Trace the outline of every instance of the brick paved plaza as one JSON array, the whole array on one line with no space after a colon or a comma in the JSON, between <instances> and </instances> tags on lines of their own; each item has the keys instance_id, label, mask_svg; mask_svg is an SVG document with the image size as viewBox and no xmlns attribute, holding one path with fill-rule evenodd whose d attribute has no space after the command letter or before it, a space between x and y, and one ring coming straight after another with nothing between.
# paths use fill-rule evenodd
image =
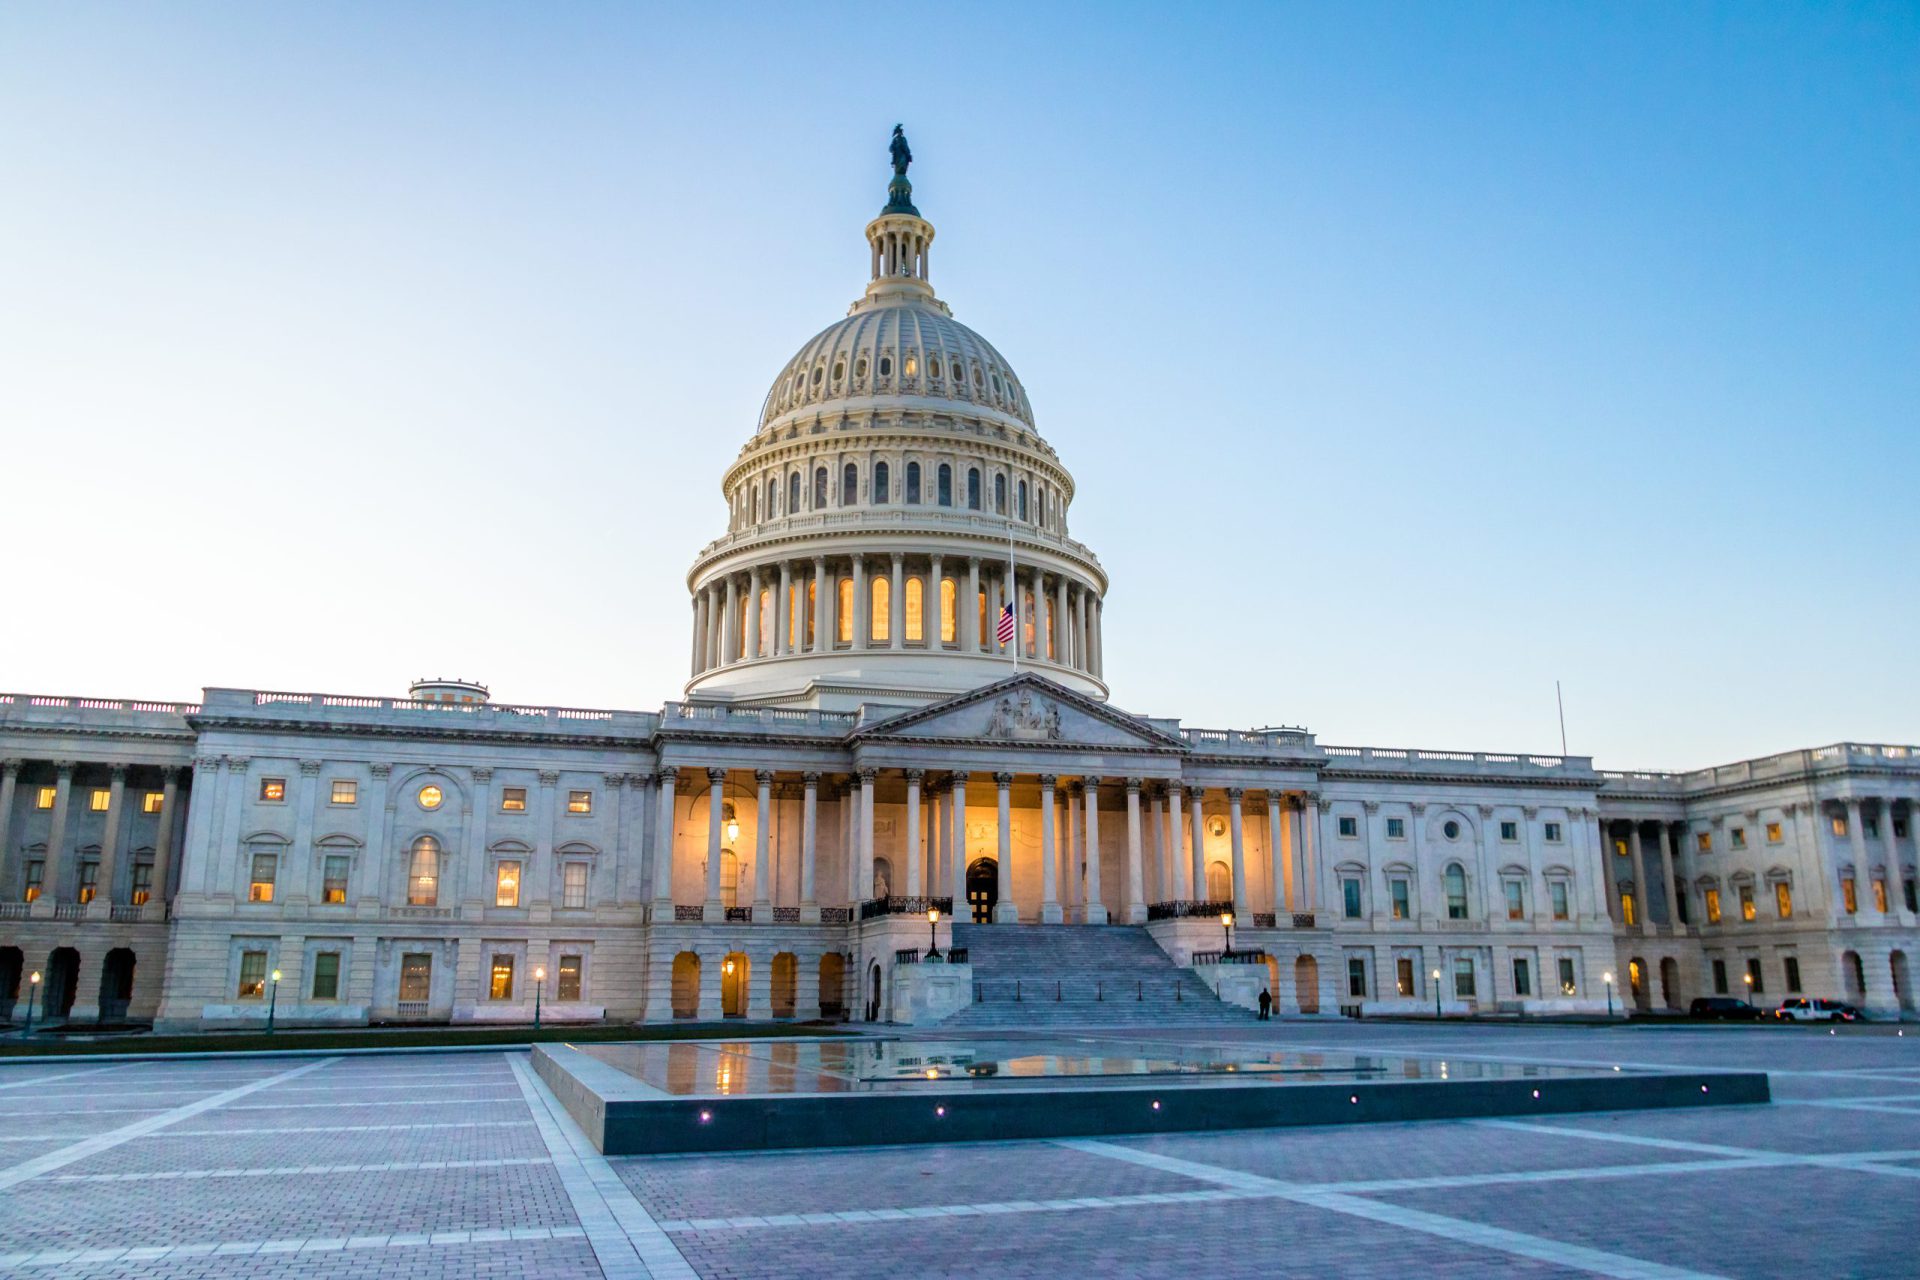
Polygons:
<instances>
[{"instance_id":1,"label":"brick paved plaza","mask_svg":"<svg viewBox=\"0 0 1920 1280\"><path fill-rule=\"evenodd\" d=\"M0 1069L0 1274L64 1278L282 1276L1040 1276L1315 1277L1338 1276L1898 1276L1920 1271L1920 1035L1898 1038L1888 1026L1827 1033L1802 1028L1517 1028L1336 1023L1161 1033L1194 1044L1255 1037L1284 1044L1577 1064L1764 1068L1774 1074L1772 1107L1131 1138L677 1158L600 1159L516 1053L82 1064L46 1062Z\"/></svg>"}]
</instances>

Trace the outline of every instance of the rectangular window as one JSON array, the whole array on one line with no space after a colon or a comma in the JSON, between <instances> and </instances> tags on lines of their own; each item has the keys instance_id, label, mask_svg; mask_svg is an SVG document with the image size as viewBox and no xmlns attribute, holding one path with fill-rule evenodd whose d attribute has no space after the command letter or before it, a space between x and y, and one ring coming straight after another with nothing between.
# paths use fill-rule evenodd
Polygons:
<instances>
[{"instance_id":1,"label":"rectangular window","mask_svg":"<svg viewBox=\"0 0 1920 1280\"><path fill-rule=\"evenodd\" d=\"M430 1001L432 957L427 953L410 953L403 954L398 994L398 999L404 1003L426 1003Z\"/></svg>"},{"instance_id":2,"label":"rectangular window","mask_svg":"<svg viewBox=\"0 0 1920 1280\"><path fill-rule=\"evenodd\" d=\"M330 804L338 806L352 806L357 804L357 781L348 779L333 779L330 788Z\"/></svg>"},{"instance_id":3,"label":"rectangular window","mask_svg":"<svg viewBox=\"0 0 1920 1280\"><path fill-rule=\"evenodd\" d=\"M1397 958L1395 964L1397 994L1403 997L1411 997L1416 994L1413 962L1411 958L1403 956Z\"/></svg>"},{"instance_id":4,"label":"rectangular window","mask_svg":"<svg viewBox=\"0 0 1920 1280\"><path fill-rule=\"evenodd\" d=\"M330 904L344 904L347 900L348 879L350 859L343 855L329 855L323 859L323 902Z\"/></svg>"},{"instance_id":5,"label":"rectangular window","mask_svg":"<svg viewBox=\"0 0 1920 1280\"><path fill-rule=\"evenodd\" d=\"M1783 838L1782 824L1778 822L1771 822L1766 824L1765 829L1766 840L1770 843L1780 843Z\"/></svg>"},{"instance_id":6,"label":"rectangular window","mask_svg":"<svg viewBox=\"0 0 1920 1280\"><path fill-rule=\"evenodd\" d=\"M1747 846L1746 833L1744 827L1735 827L1730 829L1730 847L1734 850L1744 850Z\"/></svg>"},{"instance_id":7,"label":"rectangular window","mask_svg":"<svg viewBox=\"0 0 1920 1280\"><path fill-rule=\"evenodd\" d=\"M36 900L41 894L45 863L41 860L32 860L27 863L23 897L23 901L30 903Z\"/></svg>"},{"instance_id":8,"label":"rectangular window","mask_svg":"<svg viewBox=\"0 0 1920 1280\"><path fill-rule=\"evenodd\" d=\"M1508 920L1521 920L1525 918L1523 884L1517 880L1507 880L1504 885Z\"/></svg>"},{"instance_id":9,"label":"rectangular window","mask_svg":"<svg viewBox=\"0 0 1920 1280\"><path fill-rule=\"evenodd\" d=\"M1629 850L1627 841L1622 838L1617 838L1613 841L1615 857L1625 858L1629 856Z\"/></svg>"},{"instance_id":10,"label":"rectangular window","mask_svg":"<svg viewBox=\"0 0 1920 1280\"><path fill-rule=\"evenodd\" d=\"M1518 997L1531 996L1531 978L1529 962L1525 957L1515 957L1512 962L1514 994Z\"/></svg>"},{"instance_id":11,"label":"rectangular window","mask_svg":"<svg viewBox=\"0 0 1920 1280\"><path fill-rule=\"evenodd\" d=\"M518 860L498 862L496 870L496 907L514 908L518 906L522 865Z\"/></svg>"},{"instance_id":12,"label":"rectangular window","mask_svg":"<svg viewBox=\"0 0 1920 1280\"><path fill-rule=\"evenodd\" d=\"M1636 924L1636 915L1634 894L1629 891L1623 891L1620 896L1621 904L1622 920L1625 925L1632 926Z\"/></svg>"},{"instance_id":13,"label":"rectangular window","mask_svg":"<svg viewBox=\"0 0 1920 1280\"><path fill-rule=\"evenodd\" d=\"M563 865L563 906L567 908L579 909L587 907L588 887L588 864L577 862L571 862Z\"/></svg>"},{"instance_id":14,"label":"rectangular window","mask_svg":"<svg viewBox=\"0 0 1920 1280\"><path fill-rule=\"evenodd\" d=\"M1746 962L1746 970L1748 990L1753 994L1763 993L1764 989L1763 977L1760 960L1756 958L1749 958Z\"/></svg>"},{"instance_id":15,"label":"rectangular window","mask_svg":"<svg viewBox=\"0 0 1920 1280\"><path fill-rule=\"evenodd\" d=\"M341 953L337 952L321 952L314 955L311 997L316 1000L333 1000L338 998L338 989Z\"/></svg>"},{"instance_id":16,"label":"rectangular window","mask_svg":"<svg viewBox=\"0 0 1920 1280\"><path fill-rule=\"evenodd\" d=\"M1386 836L1390 839L1405 839L1405 819L1390 816L1386 821Z\"/></svg>"},{"instance_id":17,"label":"rectangular window","mask_svg":"<svg viewBox=\"0 0 1920 1280\"><path fill-rule=\"evenodd\" d=\"M1843 904L1845 912L1849 914L1856 914L1858 909L1856 882L1852 876L1842 877L1841 884Z\"/></svg>"},{"instance_id":18,"label":"rectangular window","mask_svg":"<svg viewBox=\"0 0 1920 1280\"><path fill-rule=\"evenodd\" d=\"M1738 888L1738 894L1742 921L1753 922L1756 918L1757 914L1752 886L1743 885Z\"/></svg>"},{"instance_id":19,"label":"rectangular window","mask_svg":"<svg viewBox=\"0 0 1920 1280\"><path fill-rule=\"evenodd\" d=\"M1549 843L1559 843L1563 841L1563 834L1562 823L1550 821L1544 824L1544 839Z\"/></svg>"},{"instance_id":20,"label":"rectangular window","mask_svg":"<svg viewBox=\"0 0 1920 1280\"><path fill-rule=\"evenodd\" d=\"M261 778L259 788L259 799L263 802L279 803L285 801L286 787L285 780L280 778Z\"/></svg>"},{"instance_id":21,"label":"rectangular window","mask_svg":"<svg viewBox=\"0 0 1920 1280\"><path fill-rule=\"evenodd\" d=\"M1875 910L1881 914L1886 914L1888 910L1888 902L1885 879L1875 878L1872 882Z\"/></svg>"},{"instance_id":22,"label":"rectangular window","mask_svg":"<svg viewBox=\"0 0 1920 1280\"><path fill-rule=\"evenodd\" d=\"M1699 851L1704 853L1712 851L1713 844L1711 832L1698 832L1696 836L1696 846Z\"/></svg>"},{"instance_id":23,"label":"rectangular window","mask_svg":"<svg viewBox=\"0 0 1920 1280\"><path fill-rule=\"evenodd\" d=\"M1457 957L1454 961L1454 983L1456 997L1463 1000L1475 999L1476 994L1476 981L1472 959L1465 957Z\"/></svg>"},{"instance_id":24,"label":"rectangular window","mask_svg":"<svg viewBox=\"0 0 1920 1280\"><path fill-rule=\"evenodd\" d=\"M1719 891L1715 888L1708 888L1704 892L1707 922L1712 925L1718 925L1721 921L1721 907Z\"/></svg>"},{"instance_id":25,"label":"rectangular window","mask_svg":"<svg viewBox=\"0 0 1920 1280\"><path fill-rule=\"evenodd\" d=\"M582 957L578 955L562 955L559 959L557 975L556 998L564 1002L578 1002L582 997Z\"/></svg>"},{"instance_id":26,"label":"rectangular window","mask_svg":"<svg viewBox=\"0 0 1920 1280\"><path fill-rule=\"evenodd\" d=\"M1835 815L1830 820L1830 828L1833 835L1837 837L1844 837L1848 834L1847 819L1843 816Z\"/></svg>"},{"instance_id":27,"label":"rectangular window","mask_svg":"<svg viewBox=\"0 0 1920 1280\"><path fill-rule=\"evenodd\" d=\"M526 787L503 787L500 809L504 812L523 812L527 809L526 798Z\"/></svg>"},{"instance_id":28,"label":"rectangular window","mask_svg":"<svg viewBox=\"0 0 1920 1280\"><path fill-rule=\"evenodd\" d=\"M513 999L514 956L497 954L492 959L490 981L490 999L498 1001Z\"/></svg>"},{"instance_id":29,"label":"rectangular window","mask_svg":"<svg viewBox=\"0 0 1920 1280\"><path fill-rule=\"evenodd\" d=\"M1357 837L1358 833L1357 818L1350 816L1340 816L1337 821L1338 836L1345 838Z\"/></svg>"},{"instance_id":30,"label":"rectangular window","mask_svg":"<svg viewBox=\"0 0 1920 1280\"><path fill-rule=\"evenodd\" d=\"M109 789L97 788L91 790L89 800L91 810L95 812L104 812L108 810L111 799L111 793Z\"/></svg>"},{"instance_id":31,"label":"rectangular window","mask_svg":"<svg viewBox=\"0 0 1920 1280\"><path fill-rule=\"evenodd\" d=\"M142 798L142 812L146 814L157 814L161 812L164 804L164 792L145 792Z\"/></svg>"},{"instance_id":32,"label":"rectangular window","mask_svg":"<svg viewBox=\"0 0 1920 1280\"><path fill-rule=\"evenodd\" d=\"M588 790L571 790L569 794L567 808L569 813L576 814L590 814L592 810L592 792Z\"/></svg>"},{"instance_id":33,"label":"rectangular window","mask_svg":"<svg viewBox=\"0 0 1920 1280\"><path fill-rule=\"evenodd\" d=\"M1728 976L1724 959L1714 959L1712 963L1713 986L1716 994L1724 995L1728 993Z\"/></svg>"},{"instance_id":34,"label":"rectangular window","mask_svg":"<svg viewBox=\"0 0 1920 1280\"><path fill-rule=\"evenodd\" d=\"M251 859L251 873L248 901L253 902L273 902L277 859L274 854L254 854Z\"/></svg>"},{"instance_id":35,"label":"rectangular window","mask_svg":"<svg viewBox=\"0 0 1920 1280\"><path fill-rule=\"evenodd\" d=\"M1561 995L1569 997L1577 995L1576 965L1571 957L1560 957L1557 962Z\"/></svg>"},{"instance_id":36,"label":"rectangular window","mask_svg":"<svg viewBox=\"0 0 1920 1280\"><path fill-rule=\"evenodd\" d=\"M85 861L80 864L77 901L83 904L92 902L97 894L97 888L99 865L98 861Z\"/></svg>"},{"instance_id":37,"label":"rectangular window","mask_svg":"<svg viewBox=\"0 0 1920 1280\"><path fill-rule=\"evenodd\" d=\"M1350 957L1347 964L1349 995L1354 998L1365 999L1368 995L1366 964L1363 957Z\"/></svg>"},{"instance_id":38,"label":"rectangular window","mask_svg":"<svg viewBox=\"0 0 1920 1280\"><path fill-rule=\"evenodd\" d=\"M1409 881L1404 878L1397 878L1389 882L1392 916L1396 920L1405 920L1410 918L1410 890Z\"/></svg>"},{"instance_id":39,"label":"rectangular window","mask_svg":"<svg viewBox=\"0 0 1920 1280\"><path fill-rule=\"evenodd\" d=\"M1908 876L1903 879L1903 894L1905 901L1906 909L1911 912L1920 913L1920 901L1917 901L1917 893L1920 893L1920 887L1916 886L1914 877Z\"/></svg>"},{"instance_id":40,"label":"rectangular window","mask_svg":"<svg viewBox=\"0 0 1920 1280\"><path fill-rule=\"evenodd\" d=\"M260 999L264 997L268 954L264 951L247 951L242 953L237 995L241 999Z\"/></svg>"},{"instance_id":41,"label":"rectangular window","mask_svg":"<svg viewBox=\"0 0 1920 1280\"><path fill-rule=\"evenodd\" d=\"M1776 906L1779 919L1785 920L1791 919L1793 914L1793 907L1791 889L1789 884L1782 882L1775 885Z\"/></svg>"},{"instance_id":42,"label":"rectangular window","mask_svg":"<svg viewBox=\"0 0 1920 1280\"><path fill-rule=\"evenodd\" d=\"M36 800L36 807L41 810L50 810L55 806L57 788L52 786L43 786L38 789Z\"/></svg>"},{"instance_id":43,"label":"rectangular window","mask_svg":"<svg viewBox=\"0 0 1920 1280\"><path fill-rule=\"evenodd\" d=\"M1504 842L1515 842L1519 839L1518 830L1518 823L1513 821L1501 821L1500 826L1500 839Z\"/></svg>"},{"instance_id":44,"label":"rectangular window","mask_svg":"<svg viewBox=\"0 0 1920 1280\"><path fill-rule=\"evenodd\" d=\"M1878 820L1874 818L1863 818L1863 830L1865 835L1872 838L1878 838L1879 834Z\"/></svg>"},{"instance_id":45,"label":"rectangular window","mask_svg":"<svg viewBox=\"0 0 1920 1280\"><path fill-rule=\"evenodd\" d=\"M149 862L135 863L132 870L131 903L136 906L144 906L150 901L153 870L153 864Z\"/></svg>"},{"instance_id":46,"label":"rectangular window","mask_svg":"<svg viewBox=\"0 0 1920 1280\"><path fill-rule=\"evenodd\" d=\"M1784 978L1786 990L1791 993L1798 993L1802 990L1799 966L1796 957L1788 956L1783 959Z\"/></svg>"},{"instance_id":47,"label":"rectangular window","mask_svg":"<svg viewBox=\"0 0 1920 1280\"><path fill-rule=\"evenodd\" d=\"M1549 885L1552 914L1556 921L1567 921L1570 917L1570 907L1568 885L1563 881L1553 881Z\"/></svg>"}]
</instances>

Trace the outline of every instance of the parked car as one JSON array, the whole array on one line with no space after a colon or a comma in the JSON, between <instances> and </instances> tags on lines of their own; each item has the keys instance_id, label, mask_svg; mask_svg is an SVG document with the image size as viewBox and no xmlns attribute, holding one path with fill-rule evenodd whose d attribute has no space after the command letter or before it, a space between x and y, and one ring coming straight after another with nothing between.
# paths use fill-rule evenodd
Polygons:
<instances>
[{"instance_id":1,"label":"parked car","mask_svg":"<svg viewBox=\"0 0 1920 1280\"><path fill-rule=\"evenodd\" d=\"M1794 997L1783 1001L1773 1015L1780 1020L1799 1021L1858 1021L1861 1016L1860 1009L1841 1001L1819 998Z\"/></svg>"},{"instance_id":2,"label":"parked car","mask_svg":"<svg viewBox=\"0 0 1920 1280\"><path fill-rule=\"evenodd\" d=\"M1750 1021L1762 1019L1766 1014L1745 1000L1733 997L1717 996L1696 998L1690 1002L1689 1016L1696 1019L1707 1020Z\"/></svg>"}]
</instances>

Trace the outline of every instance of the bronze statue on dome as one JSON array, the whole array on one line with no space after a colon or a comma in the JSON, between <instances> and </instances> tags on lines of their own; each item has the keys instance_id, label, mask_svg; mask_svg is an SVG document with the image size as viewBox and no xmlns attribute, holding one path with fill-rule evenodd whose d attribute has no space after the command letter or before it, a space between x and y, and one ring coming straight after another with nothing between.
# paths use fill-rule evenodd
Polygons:
<instances>
[{"instance_id":1,"label":"bronze statue on dome","mask_svg":"<svg viewBox=\"0 0 1920 1280\"><path fill-rule=\"evenodd\" d=\"M901 124L897 123L893 131L889 149L895 175L899 177L905 177L913 158Z\"/></svg>"}]
</instances>

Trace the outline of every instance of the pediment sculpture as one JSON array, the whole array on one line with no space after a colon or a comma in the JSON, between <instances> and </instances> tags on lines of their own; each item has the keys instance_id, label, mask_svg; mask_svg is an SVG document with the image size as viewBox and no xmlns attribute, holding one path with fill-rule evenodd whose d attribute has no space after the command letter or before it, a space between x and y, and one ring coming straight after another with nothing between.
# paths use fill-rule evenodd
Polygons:
<instances>
[{"instance_id":1,"label":"pediment sculpture","mask_svg":"<svg viewBox=\"0 0 1920 1280\"><path fill-rule=\"evenodd\" d=\"M986 736L1019 741L1058 741L1061 737L1061 717L1058 705L1051 699L1035 699L1030 691L1022 690L1017 697L1002 696L996 703L986 729Z\"/></svg>"}]
</instances>

